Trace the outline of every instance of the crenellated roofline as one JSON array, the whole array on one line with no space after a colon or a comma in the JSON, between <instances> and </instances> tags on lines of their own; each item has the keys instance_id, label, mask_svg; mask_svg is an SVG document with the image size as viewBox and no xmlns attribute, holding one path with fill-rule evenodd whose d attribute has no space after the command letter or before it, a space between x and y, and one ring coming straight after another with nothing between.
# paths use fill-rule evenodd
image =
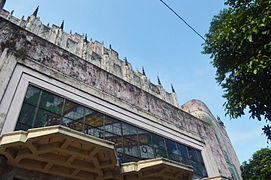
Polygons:
<instances>
[{"instance_id":1,"label":"crenellated roofline","mask_svg":"<svg viewBox=\"0 0 271 180\"><path fill-rule=\"evenodd\" d=\"M52 26L43 24L38 16L39 6L35 9L32 15L28 16L26 21L23 16L19 19L13 16L13 9L10 13L4 9L0 9L0 15L11 22L40 37L85 60L130 83L155 96L175 106L175 107L179 107L177 98L176 93L172 85L171 86L172 92L170 93L166 91L163 86L158 76L158 85L153 84L150 79L146 77L145 69L142 67L142 73L137 70L135 72L133 69L131 63L128 62L127 57L120 61L118 52L112 49L112 45L109 45L109 48L104 47L104 42L92 41L92 38L88 40L87 34L82 34L74 33L73 34L71 30L69 34L64 31L64 22L63 20L60 26L58 26L53 24ZM5 3L5 1L1 1L1 3Z\"/></svg>"}]
</instances>

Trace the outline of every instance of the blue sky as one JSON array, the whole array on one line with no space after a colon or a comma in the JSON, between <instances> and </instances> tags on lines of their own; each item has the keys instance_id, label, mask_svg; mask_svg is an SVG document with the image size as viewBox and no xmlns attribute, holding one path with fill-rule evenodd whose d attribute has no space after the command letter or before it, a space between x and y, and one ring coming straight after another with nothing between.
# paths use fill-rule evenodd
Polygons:
<instances>
[{"instance_id":1,"label":"blue sky","mask_svg":"<svg viewBox=\"0 0 271 180\"><path fill-rule=\"evenodd\" d=\"M265 122L249 119L249 115L247 115L235 120L225 117L225 113L223 104L226 100L222 98L223 90L218 85L215 80L215 70L210 63L210 59L208 55L201 54L203 40L193 32L158 0L79 0L75 1L57 0L7 0L5 7L8 11L15 10L14 15L19 18L24 15L25 17L32 14L38 4L40 8L38 15L44 24L49 23L59 25L65 19L65 25L64 30L67 32L87 33L93 40L103 41L107 47L111 44L113 49L119 53L120 60L127 56L128 61L133 65L134 70L144 67L147 76L152 82L157 83L157 75L158 75L164 87L167 91L171 91L170 84L173 84L179 100L179 104L181 105L192 99L199 99L205 102L215 117L219 115L225 125L241 164L244 160L248 160L255 151L267 146L266 139L261 130ZM163 0L173 8L191 25L202 35L208 32L209 26L213 16L219 13L220 10L224 8L224 0L210 0L206 1L198 0L193 1L181 0Z\"/></svg>"}]
</instances>

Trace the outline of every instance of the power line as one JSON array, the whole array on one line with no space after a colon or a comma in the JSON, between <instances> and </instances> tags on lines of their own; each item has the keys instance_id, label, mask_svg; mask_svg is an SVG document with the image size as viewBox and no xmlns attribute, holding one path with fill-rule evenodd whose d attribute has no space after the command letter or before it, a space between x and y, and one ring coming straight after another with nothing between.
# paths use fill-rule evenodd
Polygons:
<instances>
[{"instance_id":1,"label":"power line","mask_svg":"<svg viewBox=\"0 0 271 180\"><path fill-rule=\"evenodd\" d=\"M191 29L202 39L205 41L207 40L199 33L191 26L175 11L167 4L162 0L159 0L170 10L181 20Z\"/></svg>"}]
</instances>

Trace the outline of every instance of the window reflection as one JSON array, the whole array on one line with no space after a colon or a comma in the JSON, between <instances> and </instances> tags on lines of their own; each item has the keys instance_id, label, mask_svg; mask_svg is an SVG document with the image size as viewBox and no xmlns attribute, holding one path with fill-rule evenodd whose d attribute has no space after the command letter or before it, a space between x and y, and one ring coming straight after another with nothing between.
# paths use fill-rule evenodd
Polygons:
<instances>
[{"instance_id":1,"label":"window reflection","mask_svg":"<svg viewBox=\"0 0 271 180\"><path fill-rule=\"evenodd\" d=\"M117 135L121 135L122 134L121 131L121 122L117 121L117 120L107 116L105 116L105 127L104 125L105 131L110 132Z\"/></svg>"},{"instance_id":2,"label":"window reflection","mask_svg":"<svg viewBox=\"0 0 271 180\"><path fill-rule=\"evenodd\" d=\"M138 142L128 138L123 138L123 141L124 153L135 157L139 157L139 155Z\"/></svg>"},{"instance_id":3,"label":"window reflection","mask_svg":"<svg viewBox=\"0 0 271 180\"><path fill-rule=\"evenodd\" d=\"M27 90L23 104L17 123L15 130L27 130L33 127L42 127L56 125L60 124L75 130L100 138L108 140L115 143L115 147L121 162L127 162L136 161L143 159L159 158L161 157L193 166L195 174L200 177L206 177L207 175L203 160L200 151L149 132L126 123L78 104L74 102L35 87L29 86Z\"/></svg>"},{"instance_id":4,"label":"window reflection","mask_svg":"<svg viewBox=\"0 0 271 180\"><path fill-rule=\"evenodd\" d=\"M154 152L151 139L151 133L148 132L144 130L140 129L138 129L138 137L140 146L139 149L140 147L140 152L141 158L146 159L154 158Z\"/></svg>"},{"instance_id":5,"label":"window reflection","mask_svg":"<svg viewBox=\"0 0 271 180\"><path fill-rule=\"evenodd\" d=\"M191 165L188 154L187 147L181 144L177 144L178 153L180 154L180 159L182 163L186 164Z\"/></svg>"},{"instance_id":6,"label":"window reflection","mask_svg":"<svg viewBox=\"0 0 271 180\"><path fill-rule=\"evenodd\" d=\"M62 110L63 104L63 98L61 98L45 91L43 91L41 97L39 107L52 113L60 115Z\"/></svg>"},{"instance_id":7,"label":"window reflection","mask_svg":"<svg viewBox=\"0 0 271 180\"><path fill-rule=\"evenodd\" d=\"M115 147L116 151L121 153L123 152L122 145L123 144L122 141L122 136L121 136L114 134L106 132L104 134L106 140L108 140L115 143Z\"/></svg>"},{"instance_id":8,"label":"window reflection","mask_svg":"<svg viewBox=\"0 0 271 180\"><path fill-rule=\"evenodd\" d=\"M41 109L39 109L37 113L36 119L34 125L34 127L40 127L51 126L60 124L61 116L57 114L52 113L52 112Z\"/></svg>"},{"instance_id":9,"label":"window reflection","mask_svg":"<svg viewBox=\"0 0 271 180\"><path fill-rule=\"evenodd\" d=\"M177 148L176 143L170 140L166 139L166 145L168 153L168 157L171 161L172 160L180 162L181 160L179 154L178 156L178 152Z\"/></svg>"},{"instance_id":10,"label":"window reflection","mask_svg":"<svg viewBox=\"0 0 271 180\"><path fill-rule=\"evenodd\" d=\"M33 121L35 114L36 107L29 104L25 103L21 110L18 120L16 128L16 130L26 130L32 127Z\"/></svg>"},{"instance_id":11,"label":"window reflection","mask_svg":"<svg viewBox=\"0 0 271 180\"><path fill-rule=\"evenodd\" d=\"M103 124L104 118L102 114L95 111L93 111L88 109L86 112L85 121L86 125L97 128L102 130L103 128Z\"/></svg>"},{"instance_id":12,"label":"window reflection","mask_svg":"<svg viewBox=\"0 0 271 180\"><path fill-rule=\"evenodd\" d=\"M26 93L24 101L26 103L36 106L38 102L40 95L41 90L35 87L31 86L29 86Z\"/></svg>"}]
</instances>

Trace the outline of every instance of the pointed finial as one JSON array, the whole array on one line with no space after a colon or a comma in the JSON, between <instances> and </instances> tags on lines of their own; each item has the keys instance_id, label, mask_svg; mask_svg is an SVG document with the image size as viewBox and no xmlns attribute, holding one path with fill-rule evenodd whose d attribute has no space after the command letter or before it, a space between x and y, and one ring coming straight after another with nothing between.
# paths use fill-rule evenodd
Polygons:
<instances>
[{"instance_id":1,"label":"pointed finial","mask_svg":"<svg viewBox=\"0 0 271 180\"><path fill-rule=\"evenodd\" d=\"M124 57L124 61L126 66L128 66L128 62L126 57Z\"/></svg>"},{"instance_id":2,"label":"pointed finial","mask_svg":"<svg viewBox=\"0 0 271 180\"><path fill-rule=\"evenodd\" d=\"M88 43L86 42L88 42L87 38L87 34L86 34L84 40L84 42Z\"/></svg>"},{"instance_id":3,"label":"pointed finial","mask_svg":"<svg viewBox=\"0 0 271 180\"><path fill-rule=\"evenodd\" d=\"M161 86L161 82L158 76L157 77L159 86L160 84Z\"/></svg>"},{"instance_id":4,"label":"pointed finial","mask_svg":"<svg viewBox=\"0 0 271 180\"><path fill-rule=\"evenodd\" d=\"M62 29L63 31L64 27L64 19L61 24L60 29Z\"/></svg>"},{"instance_id":5,"label":"pointed finial","mask_svg":"<svg viewBox=\"0 0 271 180\"><path fill-rule=\"evenodd\" d=\"M1 0L0 3L0 9L4 9L3 8L5 4L6 0Z\"/></svg>"},{"instance_id":6,"label":"pointed finial","mask_svg":"<svg viewBox=\"0 0 271 180\"><path fill-rule=\"evenodd\" d=\"M36 17L37 17L38 12L39 8L39 5L35 10L33 14L32 15Z\"/></svg>"},{"instance_id":7,"label":"pointed finial","mask_svg":"<svg viewBox=\"0 0 271 180\"><path fill-rule=\"evenodd\" d=\"M10 19L14 12L14 10L12 10L9 14L7 18L8 19Z\"/></svg>"},{"instance_id":8,"label":"pointed finial","mask_svg":"<svg viewBox=\"0 0 271 180\"><path fill-rule=\"evenodd\" d=\"M172 84L171 83L172 93L175 93L175 90Z\"/></svg>"},{"instance_id":9,"label":"pointed finial","mask_svg":"<svg viewBox=\"0 0 271 180\"><path fill-rule=\"evenodd\" d=\"M143 65L142 67L142 73L145 77L146 76L145 71Z\"/></svg>"},{"instance_id":10,"label":"pointed finial","mask_svg":"<svg viewBox=\"0 0 271 180\"><path fill-rule=\"evenodd\" d=\"M110 51L112 48L111 43L109 46Z\"/></svg>"}]
</instances>

